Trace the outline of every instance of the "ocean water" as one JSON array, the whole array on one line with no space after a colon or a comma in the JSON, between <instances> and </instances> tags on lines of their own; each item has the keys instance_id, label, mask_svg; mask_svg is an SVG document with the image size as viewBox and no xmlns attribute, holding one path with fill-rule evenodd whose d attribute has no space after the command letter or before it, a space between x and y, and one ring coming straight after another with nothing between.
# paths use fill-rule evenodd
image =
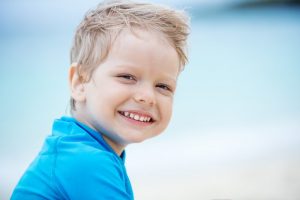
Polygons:
<instances>
[{"instance_id":1,"label":"ocean water","mask_svg":"<svg viewBox=\"0 0 300 200\"><path fill-rule=\"evenodd\" d=\"M202 14L196 11L192 15L192 31L190 43L190 62L181 75L175 103L175 110L172 123L166 133L159 138L136 146L128 147L133 158L128 161L129 170L134 176L134 181L139 199L227 199L238 200L251 199L255 200L280 199L299 199L300 175L300 75L300 9L288 7L269 7L240 10L225 10L216 13Z\"/></svg>"},{"instance_id":2,"label":"ocean water","mask_svg":"<svg viewBox=\"0 0 300 200\"><path fill-rule=\"evenodd\" d=\"M191 37L189 41L190 62L180 76L176 93L173 117L169 127L162 135L152 140L128 147L127 167L136 195L136 199L189 199L193 200L204 199L286 199L299 199L300 175L300 53L300 9L291 7L268 7L237 10L222 10L203 13L195 9L191 12L192 18ZM50 133L52 120L66 113L69 98L68 83L69 49L75 27L83 15L74 11L64 14L63 8L52 6L50 10L37 2L39 10L29 10L29 6L21 3L18 7L7 3L9 9L1 11L0 48L0 88L2 92L0 104L0 143L0 199L8 199L14 186L30 162L39 150L45 137Z\"/></svg>"}]
</instances>

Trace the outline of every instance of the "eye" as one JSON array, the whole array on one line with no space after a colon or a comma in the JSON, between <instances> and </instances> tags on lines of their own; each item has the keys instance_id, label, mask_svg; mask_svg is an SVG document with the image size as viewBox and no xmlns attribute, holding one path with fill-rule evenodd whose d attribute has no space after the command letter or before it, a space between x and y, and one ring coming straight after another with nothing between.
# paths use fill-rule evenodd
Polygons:
<instances>
[{"instance_id":1,"label":"eye","mask_svg":"<svg viewBox=\"0 0 300 200\"><path fill-rule=\"evenodd\" d=\"M161 83L159 84L157 84L156 88L157 87L164 90L169 92L173 92L172 88L169 86L165 84Z\"/></svg>"},{"instance_id":2,"label":"eye","mask_svg":"<svg viewBox=\"0 0 300 200\"><path fill-rule=\"evenodd\" d=\"M121 78L129 81L133 80L131 81L134 81L136 80L136 77L130 74L122 74L117 76L119 78Z\"/></svg>"}]
</instances>

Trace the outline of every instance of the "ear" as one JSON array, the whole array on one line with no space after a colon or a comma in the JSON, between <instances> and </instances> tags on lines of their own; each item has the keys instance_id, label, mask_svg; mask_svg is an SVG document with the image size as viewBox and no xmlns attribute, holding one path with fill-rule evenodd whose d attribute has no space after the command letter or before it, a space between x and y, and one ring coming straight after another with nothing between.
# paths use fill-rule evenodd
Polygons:
<instances>
[{"instance_id":1,"label":"ear","mask_svg":"<svg viewBox=\"0 0 300 200\"><path fill-rule=\"evenodd\" d=\"M78 67L77 63L73 63L70 67L69 72L69 85L71 93L72 98L77 102L84 102L85 100L85 89L81 79L78 74L77 69L78 71Z\"/></svg>"}]
</instances>

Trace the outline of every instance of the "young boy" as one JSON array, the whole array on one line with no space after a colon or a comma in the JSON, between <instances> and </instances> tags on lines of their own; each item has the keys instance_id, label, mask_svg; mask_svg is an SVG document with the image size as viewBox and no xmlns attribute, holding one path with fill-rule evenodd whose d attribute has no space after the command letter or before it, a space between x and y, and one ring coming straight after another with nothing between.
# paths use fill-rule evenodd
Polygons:
<instances>
[{"instance_id":1,"label":"young boy","mask_svg":"<svg viewBox=\"0 0 300 200\"><path fill-rule=\"evenodd\" d=\"M136 143L158 135L166 128L171 118L173 98L176 87L177 78L187 61L185 48L188 34L188 18L181 12L157 5L124 1L106 1L87 13L77 30L71 52L71 66L69 76L71 95L71 111L72 117L63 117L54 122L52 135L47 137L41 152L29 167L21 179L13 192L12 199L101 199L108 200L133 199L133 192L124 166L125 156L125 147L131 143Z\"/></svg>"}]
</instances>

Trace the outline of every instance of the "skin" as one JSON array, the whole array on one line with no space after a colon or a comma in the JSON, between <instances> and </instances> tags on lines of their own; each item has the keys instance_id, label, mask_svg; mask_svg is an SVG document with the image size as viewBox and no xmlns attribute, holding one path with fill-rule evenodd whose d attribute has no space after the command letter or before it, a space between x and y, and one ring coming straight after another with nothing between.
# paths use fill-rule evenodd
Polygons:
<instances>
[{"instance_id":1,"label":"skin","mask_svg":"<svg viewBox=\"0 0 300 200\"><path fill-rule=\"evenodd\" d=\"M82 82L76 72L76 66L71 66L70 71L70 82L71 94L76 102L76 111L73 112L73 117L102 134L104 139L119 156L126 146L131 143L137 143L158 135L166 128L170 120L172 112L173 99L179 70L179 59L176 51L163 36L157 33L149 32L141 30L136 30L134 34L128 31L123 31L113 44L107 57L94 71L91 78L88 82Z\"/></svg>"}]
</instances>

